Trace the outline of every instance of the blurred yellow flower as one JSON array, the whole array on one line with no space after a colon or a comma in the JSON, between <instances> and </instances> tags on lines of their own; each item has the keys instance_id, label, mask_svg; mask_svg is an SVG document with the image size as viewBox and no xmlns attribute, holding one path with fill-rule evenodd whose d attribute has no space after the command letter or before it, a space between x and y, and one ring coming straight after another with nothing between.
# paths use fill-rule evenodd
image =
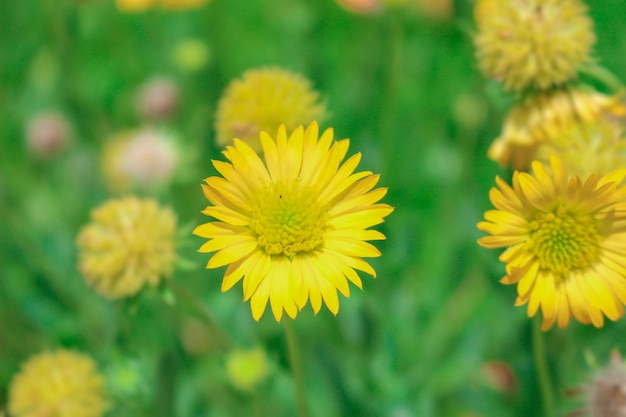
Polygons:
<instances>
[{"instance_id":1,"label":"blurred yellow flower","mask_svg":"<svg viewBox=\"0 0 626 417\"><path fill-rule=\"evenodd\" d=\"M375 276L376 272L362 257L380 257L380 251L365 241L384 239L383 233L367 229L380 223L394 209L387 204L376 204L387 193L385 188L373 189L380 177L368 171L354 173L361 157L359 152L341 163L348 151L349 139L333 142L333 131L329 128L319 138L317 122L313 122L305 130L301 125L288 136L284 125L280 126L275 140L266 131L260 134L264 160L242 140L236 140L223 153L230 162L213 161L213 165L223 177L208 177L202 189L210 204L202 213L218 220L198 226L193 233L208 240L198 251L215 253L208 262L207 268L216 268L227 265L221 289L227 291L243 278L244 300L250 300L253 318L259 321L269 300L275 319L279 321L284 311L294 319L310 298L314 313L320 311L322 300L333 314L337 314L339 307L337 290L349 298L348 280L361 289L362 283L355 269Z\"/></svg>"},{"instance_id":2,"label":"blurred yellow flower","mask_svg":"<svg viewBox=\"0 0 626 417\"><path fill-rule=\"evenodd\" d=\"M245 350L241 349L236 349L228 353L226 360L226 372L231 383L237 388L244 391L252 391L256 385L266 378L269 372L269 367L266 354L264 350L259 348Z\"/></svg>"},{"instance_id":3,"label":"blurred yellow flower","mask_svg":"<svg viewBox=\"0 0 626 417\"><path fill-rule=\"evenodd\" d=\"M102 168L105 181L110 191L119 193L134 189L151 190L168 185L172 180L179 163L179 152L172 137L167 133L148 127L136 130L120 132L106 142L102 154Z\"/></svg>"},{"instance_id":4,"label":"blurred yellow flower","mask_svg":"<svg viewBox=\"0 0 626 417\"><path fill-rule=\"evenodd\" d=\"M595 172L601 176L621 167L626 167L626 135L624 125L610 119L606 118L595 121L572 124L557 137L538 147L536 159L543 162L548 161L551 155L557 155L562 161L564 166L568 172L574 172L584 179Z\"/></svg>"},{"instance_id":5,"label":"blurred yellow flower","mask_svg":"<svg viewBox=\"0 0 626 417\"><path fill-rule=\"evenodd\" d=\"M514 169L521 170L526 169L532 160L537 159L536 155L539 147L552 141L561 138L568 130L581 128L572 126L600 122L604 119L621 118L626 117L626 105L622 102L622 95L610 96L585 88L578 88L544 92L531 96L527 100L513 108L505 118L503 129L499 137L493 143L488 151L488 156L502 165L511 165Z\"/></svg>"},{"instance_id":6,"label":"blurred yellow flower","mask_svg":"<svg viewBox=\"0 0 626 417\"><path fill-rule=\"evenodd\" d=\"M325 116L325 106L319 103L319 94L312 89L309 81L302 76L279 68L265 68L246 71L242 78L232 81L224 93L219 103L216 116L217 145L222 146L232 143L233 138L237 138L245 142L258 152L261 148L259 137L260 131L275 132L278 128L283 123L289 131L300 125L306 125Z\"/></svg>"},{"instance_id":7,"label":"blurred yellow flower","mask_svg":"<svg viewBox=\"0 0 626 417\"><path fill-rule=\"evenodd\" d=\"M106 407L104 396L104 378L98 373L95 362L87 355L69 350L58 350L51 352L44 352L32 357L22 365L21 371L13 379L9 387L8 410L12 417L99 417L104 414Z\"/></svg>"},{"instance_id":8,"label":"blurred yellow flower","mask_svg":"<svg viewBox=\"0 0 626 417\"><path fill-rule=\"evenodd\" d=\"M123 12L139 12L147 10L152 7L157 3L157 0L116 0L116 5L119 10Z\"/></svg>"},{"instance_id":9,"label":"blurred yellow flower","mask_svg":"<svg viewBox=\"0 0 626 417\"><path fill-rule=\"evenodd\" d=\"M626 176L626 169L617 170L603 177L593 174L583 183L577 175L569 176L558 158L552 157L550 173L541 162L533 162L533 174L514 172L512 188L500 178L496 178L497 187L490 190L490 200L496 209L485 212L485 221L479 223L478 228L490 234L477 242L487 248L508 248L499 259L506 264L506 276L500 281L505 284L517 284L518 295L516 305L528 304L528 317L534 316L541 306L543 317L542 330L550 329L556 322L560 328L566 327L572 317L585 324L591 323L596 327L603 327L605 316L614 321L623 316L626 299L626 249L624 234L626 230L626 187L621 184Z\"/></svg>"},{"instance_id":10,"label":"blurred yellow flower","mask_svg":"<svg viewBox=\"0 0 626 417\"><path fill-rule=\"evenodd\" d=\"M581 0L520 0L512 1L490 0L478 0L475 7L475 17L478 31L475 37L476 54L480 68L488 76L502 81L507 89L516 91L528 88L544 90L556 85L560 85L576 78L578 69L590 60L590 53L595 40L592 21L587 15L587 8Z\"/></svg>"},{"instance_id":11,"label":"blurred yellow flower","mask_svg":"<svg viewBox=\"0 0 626 417\"><path fill-rule=\"evenodd\" d=\"M174 237L176 229L176 218L172 209L160 207L157 202L149 199L143 200L133 197L129 197L117 200L109 200L91 212L91 222L82 228L77 239L79 254L79 269L88 283L104 296L114 299L133 295L146 285L155 287L160 281L161 277L168 277L173 273L175 260Z\"/></svg>"},{"instance_id":12,"label":"blurred yellow flower","mask_svg":"<svg viewBox=\"0 0 626 417\"><path fill-rule=\"evenodd\" d=\"M209 61L210 57L210 50L208 45L200 39L188 38L177 43L172 52L172 61L176 67L183 71L191 73L196 72L205 67Z\"/></svg>"},{"instance_id":13,"label":"blurred yellow flower","mask_svg":"<svg viewBox=\"0 0 626 417\"><path fill-rule=\"evenodd\" d=\"M162 8L169 10L184 10L197 8L201 7L210 0L159 0L159 3Z\"/></svg>"}]
</instances>

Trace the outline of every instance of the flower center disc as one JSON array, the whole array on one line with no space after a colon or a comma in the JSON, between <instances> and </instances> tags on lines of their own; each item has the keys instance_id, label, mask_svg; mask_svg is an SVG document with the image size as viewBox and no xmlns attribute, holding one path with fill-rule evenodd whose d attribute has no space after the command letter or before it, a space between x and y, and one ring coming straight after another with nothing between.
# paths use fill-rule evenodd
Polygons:
<instances>
[{"instance_id":1,"label":"flower center disc","mask_svg":"<svg viewBox=\"0 0 626 417\"><path fill-rule=\"evenodd\" d=\"M327 208L320 205L316 199L316 194L312 187L301 187L297 181L280 181L270 185L258 193L255 200L252 204L252 212L250 226L251 230L257 235L258 244L268 255L284 255L290 258L300 252L309 252L320 246L323 242L323 233L325 228Z\"/></svg>"},{"instance_id":2,"label":"flower center disc","mask_svg":"<svg viewBox=\"0 0 626 417\"><path fill-rule=\"evenodd\" d=\"M585 268L597 259L599 237L595 223L590 216L575 216L560 205L554 213L538 213L530 224L530 236L531 250L539 260L540 268L550 270L554 273L562 275L575 268Z\"/></svg>"}]
</instances>

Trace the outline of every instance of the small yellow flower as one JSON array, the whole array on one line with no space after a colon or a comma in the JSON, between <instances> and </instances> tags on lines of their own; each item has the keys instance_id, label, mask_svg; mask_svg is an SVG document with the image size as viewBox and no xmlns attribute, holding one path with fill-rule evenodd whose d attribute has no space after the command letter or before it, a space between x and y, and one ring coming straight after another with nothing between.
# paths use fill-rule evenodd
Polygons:
<instances>
[{"instance_id":1,"label":"small yellow flower","mask_svg":"<svg viewBox=\"0 0 626 417\"><path fill-rule=\"evenodd\" d=\"M244 391L252 391L256 385L266 378L269 372L269 367L266 354L264 350L260 348L246 350L240 349L233 350L229 353L226 359L226 369L230 382L237 388Z\"/></svg>"},{"instance_id":2,"label":"small yellow flower","mask_svg":"<svg viewBox=\"0 0 626 417\"><path fill-rule=\"evenodd\" d=\"M584 183L576 174L570 177L558 158L552 157L550 173L539 161L532 164L533 174L514 172L512 188L499 178L496 178L497 188L491 188L490 199L496 209L485 212L485 221L479 223L478 228L490 234L477 242L481 245L490 248L508 248L499 259L506 264L506 276L500 281L505 284L517 284L518 297L515 305L528 304L528 317L534 316L540 307L543 314L543 329L548 330L556 322L560 328L566 327L572 317L585 324L591 323L596 327L603 327L604 316L614 321L623 316L626 299L626 247L625 243L626 221L626 187L621 184L626 176L626 169L620 169L600 178L597 174L590 175Z\"/></svg>"},{"instance_id":3,"label":"small yellow flower","mask_svg":"<svg viewBox=\"0 0 626 417\"><path fill-rule=\"evenodd\" d=\"M394 209L387 204L376 204L387 193L385 188L373 189L380 177L367 171L354 173L361 157L359 152L342 162L348 150L349 139L333 142L333 131L329 128L319 138L317 123L313 122L305 129L300 125L289 137L283 124L279 129L275 140L264 131L260 135L264 159L243 141L237 140L222 153L231 162L213 161L213 165L223 177L208 177L202 189L210 204L202 213L218 220L198 226L193 233L208 240L198 251L215 253L208 262L207 268L216 268L227 265L221 289L227 291L243 278L244 300L250 300L253 318L259 321L269 300L275 319L279 322L284 311L294 319L310 298L315 314L321 309L322 300L333 314L337 314L339 307L337 290L349 298L348 280L361 289L362 283L355 269L375 276L376 272L362 257L380 257L380 251L365 241L384 239L384 234L368 228L381 223Z\"/></svg>"},{"instance_id":4,"label":"small yellow flower","mask_svg":"<svg viewBox=\"0 0 626 417\"><path fill-rule=\"evenodd\" d=\"M202 39L188 38L177 43L172 51L171 58L174 65L182 71L190 73L196 72L207 66L211 55L209 47Z\"/></svg>"},{"instance_id":5,"label":"small yellow flower","mask_svg":"<svg viewBox=\"0 0 626 417\"><path fill-rule=\"evenodd\" d=\"M540 147L560 138L575 125L584 125L588 122L595 123L608 118L623 118L626 114L626 107L622 101L622 95L610 96L585 88L560 90L552 92L544 92L534 95L519 105L513 108L506 117L503 129L499 137L493 142L488 152L488 156L502 165L511 165L514 169L521 170L528 168L532 160L537 159L537 152Z\"/></svg>"},{"instance_id":6,"label":"small yellow flower","mask_svg":"<svg viewBox=\"0 0 626 417\"><path fill-rule=\"evenodd\" d=\"M108 201L91 212L91 223L83 227L77 239L79 251L79 269L88 283L104 296L114 299L133 295L146 285L155 286L159 284L161 277L168 277L173 273L175 260L174 237L176 229L176 217L171 209L161 207L153 200L142 200L132 197Z\"/></svg>"},{"instance_id":7,"label":"small yellow flower","mask_svg":"<svg viewBox=\"0 0 626 417\"><path fill-rule=\"evenodd\" d=\"M116 5L119 10L123 12L138 12L145 11L154 6L157 0L116 0Z\"/></svg>"},{"instance_id":8,"label":"small yellow flower","mask_svg":"<svg viewBox=\"0 0 626 417\"><path fill-rule=\"evenodd\" d=\"M135 189L152 190L168 185L172 180L179 163L179 151L172 136L153 128L143 128L137 130L120 132L106 142L102 155L102 164L103 176L110 191L118 193Z\"/></svg>"},{"instance_id":9,"label":"small yellow flower","mask_svg":"<svg viewBox=\"0 0 626 417\"><path fill-rule=\"evenodd\" d=\"M488 76L502 81L507 89L517 91L529 88L544 90L556 85L560 85L576 78L578 69L590 60L590 53L595 40L592 21L587 15L587 7L579 0L518 0L512 1L490 0L477 0L475 14L478 31L475 38L476 53L480 69Z\"/></svg>"},{"instance_id":10,"label":"small yellow flower","mask_svg":"<svg viewBox=\"0 0 626 417\"><path fill-rule=\"evenodd\" d=\"M12 417L99 417L104 414L106 407L104 396L104 378L98 373L95 362L87 355L69 350L59 350L52 352L45 352L31 357L22 367L21 371L13 379L9 388L8 411Z\"/></svg>"},{"instance_id":11,"label":"small yellow flower","mask_svg":"<svg viewBox=\"0 0 626 417\"><path fill-rule=\"evenodd\" d=\"M244 141L256 151L261 149L259 135L260 131L273 132L283 123L289 131L300 125L306 125L325 116L325 106L319 103L319 94L312 89L309 81L302 76L279 68L266 68L249 70L239 79L232 81L224 93L219 103L216 116L217 145L222 146L231 144L234 137Z\"/></svg>"}]
</instances>

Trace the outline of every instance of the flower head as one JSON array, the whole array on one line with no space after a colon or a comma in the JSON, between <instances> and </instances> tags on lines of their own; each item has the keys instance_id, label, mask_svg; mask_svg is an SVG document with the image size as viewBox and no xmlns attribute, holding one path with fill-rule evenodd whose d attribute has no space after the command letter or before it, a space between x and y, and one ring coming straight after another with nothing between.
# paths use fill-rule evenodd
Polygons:
<instances>
[{"instance_id":1,"label":"flower head","mask_svg":"<svg viewBox=\"0 0 626 417\"><path fill-rule=\"evenodd\" d=\"M143 128L135 131L125 131L116 135L108 141L102 154L102 168L108 188L116 193L136 189L149 190L170 184L178 165L179 153L172 136L153 128Z\"/></svg>"},{"instance_id":2,"label":"flower head","mask_svg":"<svg viewBox=\"0 0 626 417\"><path fill-rule=\"evenodd\" d=\"M262 149L258 134L262 131L273 132L283 123L289 131L300 125L306 125L325 116L325 106L319 103L319 94L312 89L309 81L302 76L279 68L264 68L247 71L241 78L230 83L219 103L216 117L217 145L224 146L231 143L234 137L244 141L256 151Z\"/></svg>"},{"instance_id":3,"label":"flower head","mask_svg":"<svg viewBox=\"0 0 626 417\"><path fill-rule=\"evenodd\" d=\"M354 173L361 157L358 153L342 162L348 150L349 139L333 142L333 131L328 129L318 138L318 125L314 121L305 129L300 125L289 137L283 124L274 140L266 131L260 134L264 160L242 140L237 140L223 152L229 162L213 161L213 165L223 177L209 177L203 186L204 194L211 204L202 212L218 220L198 226L193 233L209 240L200 248L199 252L216 252L208 262L207 269L228 265L221 288L226 291L243 278L244 300L250 300L253 317L259 321L269 300L275 319L280 320L284 311L294 319L310 298L314 313L320 311L322 300L334 315L339 310L338 289L346 298L350 294L348 280L360 288L362 283L355 269L375 276L375 271L362 257L379 257L380 251L365 241L384 239L384 234L369 228L380 223L394 209L386 204L376 204L387 193L385 188L373 189L380 177L367 171Z\"/></svg>"},{"instance_id":4,"label":"flower head","mask_svg":"<svg viewBox=\"0 0 626 417\"><path fill-rule=\"evenodd\" d=\"M531 88L544 90L556 85L560 85L575 78L579 68L589 60L592 46L595 42L592 20L587 15L587 8L581 0L516 0L512 1L490 0L479 0L476 4L475 15L478 31L475 40L478 62L481 69L487 76L501 80L507 89L516 90Z\"/></svg>"},{"instance_id":5,"label":"flower head","mask_svg":"<svg viewBox=\"0 0 626 417\"><path fill-rule=\"evenodd\" d=\"M61 152L67 145L70 139L71 128L67 120L63 115L52 112L47 113L42 113L37 115L27 122L25 135L26 141L29 151L34 155L40 157L51 157Z\"/></svg>"},{"instance_id":6,"label":"flower head","mask_svg":"<svg viewBox=\"0 0 626 417\"><path fill-rule=\"evenodd\" d=\"M150 80L140 87L137 97L137 106L140 113L145 117L149 119L166 119L174 115L177 109L179 101L179 89L175 82L171 79L164 77L158 77Z\"/></svg>"},{"instance_id":7,"label":"flower head","mask_svg":"<svg viewBox=\"0 0 626 417\"><path fill-rule=\"evenodd\" d=\"M98 373L95 362L87 355L69 350L59 350L51 352L46 352L33 356L23 365L19 374L14 377L9 388L8 410L13 417L99 417L103 415L106 408L104 397L104 378Z\"/></svg>"},{"instance_id":8,"label":"flower head","mask_svg":"<svg viewBox=\"0 0 626 417\"><path fill-rule=\"evenodd\" d=\"M226 369L229 379L234 386L244 391L252 391L257 384L267 377L270 370L268 363L267 356L264 350L259 348L245 350L241 349L236 349L230 352L226 359Z\"/></svg>"},{"instance_id":9,"label":"flower head","mask_svg":"<svg viewBox=\"0 0 626 417\"><path fill-rule=\"evenodd\" d=\"M552 157L550 173L541 162L533 162L533 174L514 172L513 187L496 177L497 187L491 189L490 198L496 209L485 212L485 221L479 223L478 228L490 234L480 239L478 244L490 248L508 248L499 258L506 264L506 276L500 281L505 284L517 284L518 297L515 305L528 304L528 316L534 316L540 307L543 314L543 329L548 330L555 322L564 329L572 316L582 323L602 327L605 316L614 321L624 314L623 304L626 300L626 280L623 273L626 268L626 247L624 243L626 228L626 187L621 184L626 175L626 169L617 170L602 177L592 173L583 183L577 175L569 176L558 158Z\"/></svg>"},{"instance_id":10,"label":"flower head","mask_svg":"<svg viewBox=\"0 0 626 417\"><path fill-rule=\"evenodd\" d=\"M88 283L104 296L111 298L119 298L133 295L146 285L155 286L160 282L161 278L170 276L173 271L175 262L174 237L176 229L176 217L171 209L161 207L153 200L142 200L132 197L108 201L91 212L91 223L83 227L77 239L79 251L79 268Z\"/></svg>"},{"instance_id":11,"label":"flower head","mask_svg":"<svg viewBox=\"0 0 626 417\"><path fill-rule=\"evenodd\" d=\"M583 387L586 394L587 409L592 417L626 417L626 369L620 354L614 351L611 356L611 361L609 365L595 376L591 381Z\"/></svg>"},{"instance_id":12,"label":"flower head","mask_svg":"<svg viewBox=\"0 0 626 417\"><path fill-rule=\"evenodd\" d=\"M521 104L513 108L506 117L502 133L493 143L488 152L488 156L502 165L511 165L515 169L522 170L527 168L532 160L537 159L537 153L540 147L564 136L569 131L579 128L587 123L593 123L600 122L605 119L622 118L626 115L626 106L623 102L621 95L610 96L588 89L572 89L549 92L543 92L532 96Z\"/></svg>"}]
</instances>

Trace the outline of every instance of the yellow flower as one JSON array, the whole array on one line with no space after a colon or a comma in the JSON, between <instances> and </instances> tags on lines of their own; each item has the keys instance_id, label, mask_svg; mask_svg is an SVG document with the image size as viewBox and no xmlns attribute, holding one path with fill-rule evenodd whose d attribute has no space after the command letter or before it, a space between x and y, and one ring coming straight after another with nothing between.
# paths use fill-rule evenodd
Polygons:
<instances>
[{"instance_id":1,"label":"yellow flower","mask_svg":"<svg viewBox=\"0 0 626 417\"><path fill-rule=\"evenodd\" d=\"M300 125L306 125L325 116L325 106L318 102L319 94L311 89L310 82L302 76L279 68L265 68L246 71L241 79L234 80L227 88L219 103L216 116L217 145L222 146L231 144L234 137L244 141L256 151L261 149L259 135L261 131L273 132L277 130L280 124L284 124L289 131Z\"/></svg>"},{"instance_id":2,"label":"yellow flower","mask_svg":"<svg viewBox=\"0 0 626 417\"><path fill-rule=\"evenodd\" d=\"M8 411L12 417L98 417L103 415L106 408L104 397L104 378L97 372L96 365L90 357L84 354L68 350L58 350L53 352L46 352L36 355L23 364L20 373L14 377L9 388Z\"/></svg>"},{"instance_id":3,"label":"yellow flower","mask_svg":"<svg viewBox=\"0 0 626 417\"><path fill-rule=\"evenodd\" d=\"M119 10L123 12L139 12L147 10L155 4L156 0L116 0L116 5Z\"/></svg>"},{"instance_id":4,"label":"yellow flower","mask_svg":"<svg viewBox=\"0 0 626 417\"><path fill-rule=\"evenodd\" d=\"M502 132L489 149L488 156L502 165L510 165L515 169L522 170L527 168L532 160L537 159L536 155L539 147L561 137L575 125L599 121L606 118L621 118L626 116L626 107L622 101L621 95L608 96L590 89L559 90L552 92L544 92L534 95L519 105L513 108L506 117Z\"/></svg>"},{"instance_id":5,"label":"yellow flower","mask_svg":"<svg viewBox=\"0 0 626 417\"><path fill-rule=\"evenodd\" d=\"M502 81L507 89L517 91L528 88L540 89L544 90L556 85L560 85L576 78L578 69L590 60L590 52L595 40L592 21L587 15L587 9L583 2L576 0L520 0L512 1L490 0L477 0L475 11L475 18L478 30L475 39L476 53L480 69L488 76Z\"/></svg>"},{"instance_id":6,"label":"yellow flower","mask_svg":"<svg viewBox=\"0 0 626 417\"><path fill-rule=\"evenodd\" d=\"M119 298L133 295L146 285L157 286L161 278L172 275L175 260L174 239L176 228L176 217L171 209L161 207L153 200L141 200L134 197L128 197L123 199L109 201L92 211L91 216L92 222L82 228L77 239L79 251L79 268L88 283L103 295L109 298Z\"/></svg>"},{"instance_id":7,"label":"yellow flower","mask_svg":"<svg viewBox=\"0 0 626 417\"><path fill-rule=\"evenodd\" d=\"M603 315L614 321L624 314L623 305L626 299L626 205L623 201L626 196L626 188L620 184L626 175L626 169L620 169L602 177L594 173L583 183L576 174L570 177L558 158L552 157L550 174L540 162L533 162L533 174L514 172L512 188L500 178L496 178L497 187L490 190L490 199L496 209L485 212L485 221L479 223L478 228L490 234L477 242L481 245L490 248L508 247L499 259L506 264L506 276L500 281L505 284L517 284L518 297L515 305L528 304L528 317L535 316L540 306L543 314L543 329L548 330L556 321L561 328L565 328L572 316L582 323L603 327Z\"/></svg>"},{"instance_id":8,"label":"yellow flower","mask_svg":"<svg viewBox=\"0 0 626 417\"><path fill-rule=\"evenodd\" d=\"M240 349L236 349L230 352L226 359L226 369L229 379L234 386L244 391L252 391L256 385L264 379L269 374L269 368L265 351L260 348L246 350Z\"/></svg>"},{"instance_id":9,"label":"yellow flower","mask_svg":"<svg viewBox=\"0 0 626 417\"><path fill-rule=\"evenodd\" d=\"M171 56L172 63L179 69L184 72L193 73L198 71L207 66L211 53L208 45L202 39L187 38L177 42L172 51Z\"/></svg>"},{"instance_id":10,"label":"yellow flower","mask_svg":"<svg viewBox=\"0 0 626 417\"><path fill-rule=\"evenodd\" d=\"M315 121L305 129L300 125L288 138L285 126L280 126L275 140L263 131L260 135L264 156L264 161L243 141L237 140L223 152L229 162L213 161L213 165L223 177L208 177L203 188L205 196L211 204L202 213L218 220L198 226L193 233L209 240L200 248L199 252L216 252L207 263L207 268L216 268L227 265L221 289L227 291L243 278L244 300L250 300L254 320L260 320L269 299L274 316L278 322L284 311L294 319L310 298L315 314L320 310L322 299L332 314L337 314L339 307L337 290L349 298L348 280L361 289L362 283L355 269L375 276L375 270L361 258L380 256L380 252L366 241L386 238L381 232L367 229L380 223L394 209L387 204L375 204L387 193L385 188L373 189L380 177L367 171L354 173L362 155L357 153L342 163L349 146L349 139L333 142L333 130L327 129L318 140L318 125Z\"/></svg>"},{"instance_id":11,"label":"yellow flower","mask_svg":"<svg viewBox=\"0 0 626 417\"><path fill-rule=\"evenodd\" d=\"M550 155L558 155L567 171L576 173L581 177L587 177L595 172L599 175L603 175L621 167L626 167L626 137L623 126L613 120L606 118L593 122L575 123L563 131L560 136L551 140L538 148L536 159L543 162L549 160Z\"/></svg>"}]
</instances>

